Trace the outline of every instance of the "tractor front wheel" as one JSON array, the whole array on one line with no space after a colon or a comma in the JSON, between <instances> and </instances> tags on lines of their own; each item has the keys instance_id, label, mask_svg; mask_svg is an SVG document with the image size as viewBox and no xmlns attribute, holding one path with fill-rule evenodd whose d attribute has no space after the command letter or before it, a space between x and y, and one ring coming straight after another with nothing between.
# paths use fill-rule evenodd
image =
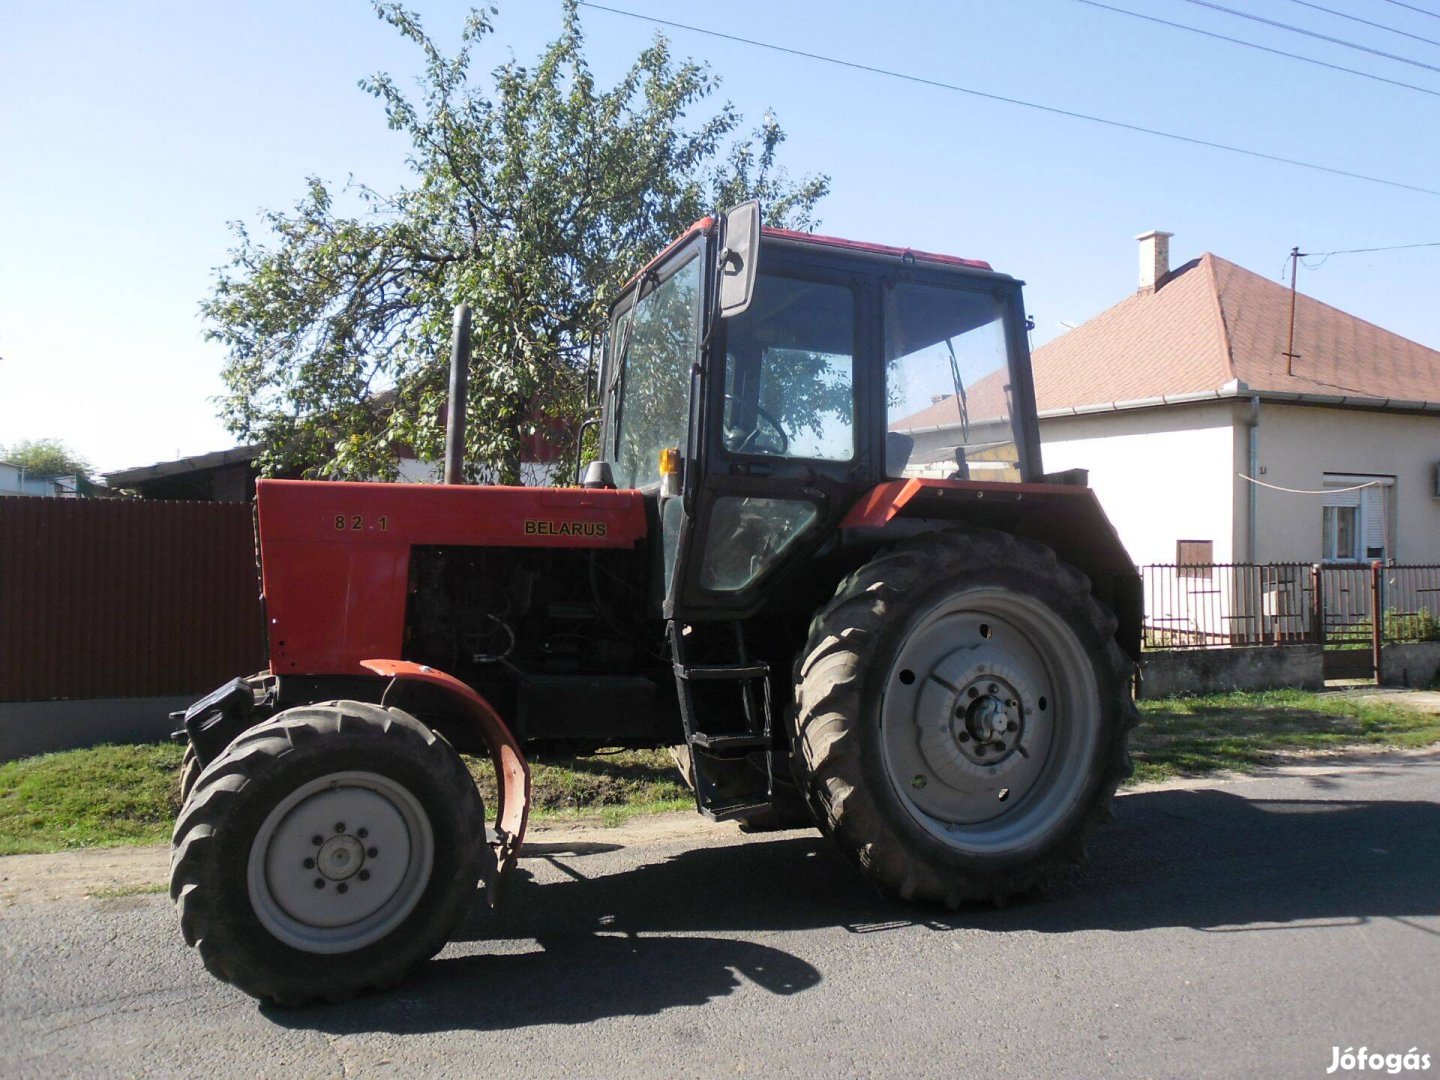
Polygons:
<instances>
[{"instance_id":1,"label":"tractor front wheel","mask_svg":"<svg viewBox=\"0 0 1440 1080\"><path fill-rule=\"evenodd\" d=\"M1129 688L1129 663L1114 641L1115 618L1092 598L1088 580L1041 544L1000 533L955 531L920 536L881 554L847 578L812 623L807 645L797 662L793 730L797 769L820 826L881 886L900 895L957 905L967 899L1003 899L1045 888L1066 863L1082 859L1086 835L1108 815L1115 786L1130 772L1125 740L1136 716Z\"/></svg>"},{"instance_id":2,"label":"tractor front wheel","mask_svg":"<svg viewBox=\"0 0 1440 1080\"><path fill-rule=\"evenodd\" d=\"M197 779L175 826L170 890L179 910L182 932L213 974L258 998L292 1006L316 999L336 1001L399 981L413 965L437 953L472 901L487 857L483 804L463 763L449 744L405 712L362 702L342 701L290 709L240 735Z\"/></svg>"}]
</instances>

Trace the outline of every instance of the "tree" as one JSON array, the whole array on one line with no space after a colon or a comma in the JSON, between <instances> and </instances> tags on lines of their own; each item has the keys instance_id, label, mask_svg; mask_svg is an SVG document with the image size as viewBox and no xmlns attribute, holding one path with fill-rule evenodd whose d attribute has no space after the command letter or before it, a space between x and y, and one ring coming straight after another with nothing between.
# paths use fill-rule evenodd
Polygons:
<instances>
[{"instance_id":1,"label":"tree","mask_svg":"<svg viewBox=\"0 0 1440 1080\"><path fill-rule=\"evenodd\" d=\"M444 55L409 10L377 3L377 14L418 47L425 63L416 101L383 73L360 83L383 104L390 127L409 136L412 182L391 195L352 183L340 195L354 210L342 213L329 186L314 177L293 212L266 212L262 238L236 223L237 244L203 307L211 336L227 346L221 416L236 437L263 445L261 468L335 479L392 474L396 443L434 459L442 449L452 306L463 301L474 307L466 457L469 474L518 483L521 437L532 424L571 424L579 414L588 339L602 329L605 311L624 282L672 237L708 211L752 197L761 197L770 224L813 229L815 206L829 186L823 175L792 183L775 158L785 135L770 115L748 139L735 137L742 119L728 103L693 125L688 119L714 92L718 82L703 64L673 59L668 41L658 34L613 88L598 90L587 62L577 3L565 0L560 34L530 68L510 59L493 70L488 89L471 75L473 56L492 32L491 10L471 10L457 53Z\"/></svg>"},{"instance_id":2,"label":"tree","mask_svg":"<svg viewBox=\"0 0 1440 1080\"><path fill-rule=\"evenodd\" d=\"M16 443L3 453L3 460L23 468L27 473L37 476L75 476L82 480L89 481L92 464L75 454L61 440L50 438L35 440L23 440Z\"/></svg>"}]
</instances>

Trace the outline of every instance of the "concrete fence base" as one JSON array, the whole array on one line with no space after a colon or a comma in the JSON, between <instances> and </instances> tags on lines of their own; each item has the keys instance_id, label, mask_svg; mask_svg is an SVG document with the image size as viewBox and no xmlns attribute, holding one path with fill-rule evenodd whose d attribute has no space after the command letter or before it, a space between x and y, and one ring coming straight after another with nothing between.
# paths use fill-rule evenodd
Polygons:
<instances>
[{"instance_id":1,"label":"concrete fence base","mask_svg":"<svg viewBox=\"0 0 1440 1080\"><path fill-rule=\"evenodd\" d=\"M175 725L167 718L170 712L187 708L199 695L192 694L181 697L159 697L13 702L0 702L0 762L43 753L110 743L154 742L164 740Z\"/></svg>"},{"instance_id":2,"label":"concrete fence base","mask_svg":"<svg viewBox=\"0 0 1440 1080\"><path fill-rule=\"evenodd\" d=\"M1315 645L1292 645L1279 647L1238 647L1192 650L1160 651L1146 653L1142 661L1142 698L1154 698L1185 694L1206 694L1240 690L1293 689L1316 690L1323 688L1322 649Z\"/></svg>"},{"instance_id":3,"label":"concrete fence base","mask_svg":"<svg viewBox=\"0 0 1440 1080\"><path fill-rule=\"evenodd\" d=\"M1440 641L1382 645L1381 676L1381 685L1419 689L1428 689L1440 684Z\"/></svg>"}]
</instances>

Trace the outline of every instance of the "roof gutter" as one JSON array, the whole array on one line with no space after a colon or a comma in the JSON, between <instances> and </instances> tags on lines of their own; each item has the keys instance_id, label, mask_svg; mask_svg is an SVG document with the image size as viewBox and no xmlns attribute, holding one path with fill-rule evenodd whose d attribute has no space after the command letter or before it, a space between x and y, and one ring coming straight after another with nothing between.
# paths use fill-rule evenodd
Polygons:
<instances>
[{"instance_id":1,"label":"roof gutter","mask_svg":"<svg viewBox=\"0 0 1440 1080\"><path fill-rule=\"evenodd\" d=\"M1247 398L1253 400L1308 405L1417 413L1440 413L1440 402L1386 398L1376 398L1357 395L1330 395L1302 392L1264 390L1247 386L1238 379L1215 390L1197 391L1122 401L1075 406L1039 411L1038 416L1042 419L1110 413L1165 406Z\"/></svg>"}]
</instances>

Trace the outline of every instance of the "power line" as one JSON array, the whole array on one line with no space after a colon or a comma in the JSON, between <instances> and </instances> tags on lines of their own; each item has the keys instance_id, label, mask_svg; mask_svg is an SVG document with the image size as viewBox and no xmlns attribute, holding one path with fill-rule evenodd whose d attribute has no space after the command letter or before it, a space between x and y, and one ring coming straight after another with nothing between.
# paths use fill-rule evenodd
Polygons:
<instances>
[{"instance_id":1,"label":"power line","mask_svg":"<svg viewBox=\"0 0 1440 1080\"><path fill-rule=\"evenodd\" d=\"M587 0L576 0L580 6L646 22L838 66L893 78L1065 117L1292 166L1428 195L1440 196L1439 190L1208 140L979 90L918 76L796 49L604 5Z\"/></svg>"},{"instance_id":2,"label":"power line","mask_svg":"<svg viewBox=\"0 0 1440 1080\"><path fill-rule=\"evenodd\" d=\"M1359 253L1371 253L1424 248L1440 247L1440 242L1427 242L1388 246L1306 253L1307 255L1315 257Z\"/></svg>"},{"instance_id":3,"label":"power line","mask_svg":"<svg viewBox=\"0 0 1440 1080\"><path fill-rule=\"evenodd\" d=\"M1291 0L1292 3L1368 26L1431 45L1440 46L1440 42L1393 27L1372 21L1347 13L1304 0Z\"/></svg>"},{"instance_id":4,"label":"power line","mask_svg":"<svg viewBox=\"0 0 1440 1080\"><path fill-rule=\"evenodd\" d=\"M1103 3L1098 0L1076 0L1077 3L1187 31L1223 41L1315 65L1332 70L1354 75L1391 85L1412 90L1440 98L1440 91L1350 68L1214 32Z\"/></svg>"},{"instance_id":5,"label":"power line","mask_svg":"<svg viewBox=\"0 0 1440 1080\"><path fill-rule=\"evenodd\" d=\"M1408 3L1401 2L1401 0L1385 0L1395 6L1410 10L1434 18L1440 19L1440 14L1418 7Z\"/></svg>"},{"instance_id":6,"label":"power line","mask_svg":"<svg viewBox=\"0 0 1440 1080\"><path fill-rule=\"evenodd\" d=\"M1184 0L1184 2L1314 38L1431 71L1440 72L1440 67L1410 58L1376 49L1356 43L1234 9L1206 0Z\"/></svg>"}]
</instances>

